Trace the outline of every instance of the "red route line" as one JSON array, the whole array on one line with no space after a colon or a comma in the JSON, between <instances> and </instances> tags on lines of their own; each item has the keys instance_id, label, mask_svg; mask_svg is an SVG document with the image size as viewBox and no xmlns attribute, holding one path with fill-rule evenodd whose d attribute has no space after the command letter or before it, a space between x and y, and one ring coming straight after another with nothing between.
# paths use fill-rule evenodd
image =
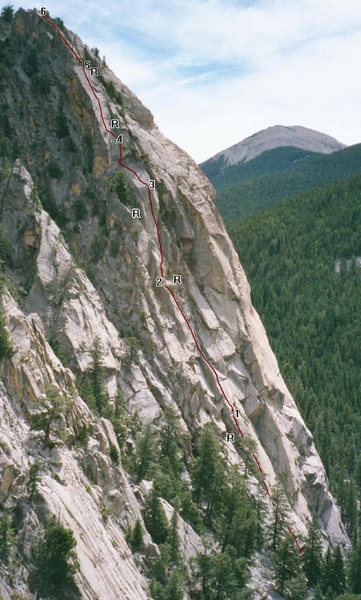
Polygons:
<instances>
[{"instance_id":1,"label":"red route line","mask_svg":"<svg viewBox=\"0 0 361 600\"><path fill-rule=\"evenodd\" d=\"M206 358L198 345L196 338L192 329L181 308L173 293L169 287L165 285L165 289L167 289L176 304L184 319L189 329L194 340L196 346L198 350L202 357L211 369L215 376L218 384L225 399L232 410L234 410L232 405L228 399L224 391L219 379L217 372L211 364Z\"/></svg>"},{"instance_id":2,"label":"red route line","mask_svg":"<svg viewBox=\"0 0 361 600\"><path fill-rule=\"evenodd\" d=\"M64 42L71 51L79 63L82 64L82 60L81 60L73 49L70 45L65 39L58 28L53 22L48 19L43 15L41 15L44 19L46 21L56 30Z\"/></svg>"},{"instance_id":3,"label":"red route line","mask_svg":"<svg viewBox=\"0 0 361 600\"><path fill-rule=\"evenodd\" d=\"M165 287L173 299L183 318L192 336L197 349L202 357L214 374L218 385L224 398L233 412L234 408L227 396L220 382L218 374L215 369L205 356L199 346L193 330L183 312L171 289L166 284ZM118 161L121 166L134 174L141 184L148 186L148 192L152 217L156 228L160 253L161 258L160 267L161 276L164 278L163 269L163 264L164 260L158 224L154 213L150 188L146 182L142 181L137 173L132 169L122 163L122 148L119 142L119 147L120 155ZM98 104L103 125L106 131L116 138L115 134L107 128L104 118L101 103L87 75L84 66L82 69L90 88ZM63 36L56 25L43 15L41 15L58 33L66 45L71 51L81 65L83 62ZM301 555L302 551L296 537L288 526L288 530L293 537ZM237 428L244 440L244 436L234 415L232 415ZM262 470L256 456L252 452L252 455L256 462L260 471ZM270 494L266 482L263 481L267 494L270 498ZM282 521L286 520L281 514ZM272 505L275 506L275 504L272 500Z\"/></svg>"},{"instance_id":4,"label":"red route line","mask_svg":"<svg viewBox=\"0 0 361 600\"><path fill-rule=\"evenodd\" d=\"M256 457L254 453L253 456L255 460L260 471L261 473L262 471L262 470L258 461L257 457Z\"/></svg>"},{"instance_id":5,"label":"red route line","mask_svg":"<svg viewBox=\"0 0 361 600\"><path fill-rule=\"evenodd\" d=\"M234 415L233 414L233 418L238 429L243 439L244 439L244 436L240 428L236 419Z\"/></svg>"}]
</instances>

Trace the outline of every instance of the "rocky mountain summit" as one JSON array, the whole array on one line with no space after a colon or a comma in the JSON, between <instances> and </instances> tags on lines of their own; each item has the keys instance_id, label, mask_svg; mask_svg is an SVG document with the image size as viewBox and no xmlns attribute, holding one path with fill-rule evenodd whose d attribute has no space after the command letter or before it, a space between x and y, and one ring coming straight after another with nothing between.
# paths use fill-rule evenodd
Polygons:
<instances>
[{"instance_id":1,"label":"rocky mountain summit","mask_svg":"<svg viewBox=\"0 0 361 600\"><path fill-rule=\"evenodd\" d=\"M145 564L161 552L144 523L144 502L152 485L146 477L135 477L129 464L140 433L150 423L154 431L164 425L165 411L171 407L180 427L184 459L181 477L187 483L199 434L204 424L211 422L227 459L247 479L249 488L265 502L265 521L272 519L272 504L255 470L247 474L248 454L211 370L198 352L188 328L169 292L156 285L161 257L147 190L132 172L119 166L119 146L104 128L98 104L82 68L59 35L36 11L19 10L11 22L1 23L1 118L0 243L4 265L3 315L12 348L0 361L0 514L11 514L17 543L11 551L17 560L1 566L0 593L7 600L15 590L29 599L28 575L39 533L52 516L74 532L78 565L74 587L62 597L94 600L147 599L149 579ZM302 543L313 517L318 520L325 542L347 544L337 507L328 489L326 474L311 437L283 380L260 319L252 306L248 282L214 203L214 189L189 156L161 134L150 112L100 59L98 49L90 50L57 19L60 32L79 56L98 69L98 75L88 76L100 103L108 129L112 119L118 119L124 163L144 181L156 180L152 199L163 250L165 279L190 323L204 355L215 368L225 392L237 410L245 437L257 456L271 496L279 478L282 482L289 509L288 525ZM177 518L181 552L188 569L192 558L203 549L204 540L186 518ZM268 566L263 566L266 549L259 551L250 582L259 597L269 593ZM48 432L50 443L44 443L44 429L34 427L40 412L45 410L51 394L63 398L63 409L54 414ZM133 552L127 535L138 519L144 532L143 552ZM30 502L26 491L29 472L35 460L40 467L36 500ZM127 418L123 449L114 414L121 396ZM93 407L90 401L89 382L96 389L96 364L102 366L102 388ZM161 499L169 523L173 512L172 502ZM238 443L226 442L226 433L232 432ZM182 285L173 285L173 274L181 275ZM132 207L140 210L141 218L132 218Z\"/></svg>"},{"instance_id":2,"label":"rocky mountain summit","mask_svg":"<svg viewBox=\"0 0 361 600\"><path fill-rule=\"evenodd\" d=\"M225 167L243 162L247 162L255 158L264 152L271 149L289 146L298 148L317 153L328 154L340 150L346 146L334 138L326 134L301 126L288 126L276 125L260 131L252 135L224 150L219 152L215 155L202 163L201 167L208 166L213 162L223 161Z\"/></svg>"}]
</instances>

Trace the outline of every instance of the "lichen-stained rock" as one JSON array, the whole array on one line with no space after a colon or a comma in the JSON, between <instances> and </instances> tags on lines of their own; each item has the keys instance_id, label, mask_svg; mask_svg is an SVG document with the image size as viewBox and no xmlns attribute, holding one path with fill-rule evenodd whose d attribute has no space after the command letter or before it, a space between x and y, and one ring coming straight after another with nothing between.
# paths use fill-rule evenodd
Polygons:
<instances>
[{"instance_id":1,"label":"lichen-stained rock","mask_svg":"<svg viewBox=\"0 0 361 600\"><path fill-rule=\"evenodd\" d=\"M198 352L188 326L165 286L157 287L161 255L147 189L132 172L119 165L119 146L104 128L97 101L90 88L82 68L56 32L34 11L18 10L8 42L13 72L4 99L13 145L20 157L0 172L0 219L10 241L4 273L18 287L19 299L6 292L2 296L7 325L15 351L13 358L0 361L0 474L0 499L12 504L28 475L30 462L38 458L41 462L43 515L58 514L75 532L81 569L77 581L82 599L147 598L144 568L135 562L125 541L125 529L141 517L143 491L109 458L110 447L117 444L112 425L105 419L97 421L76 390L77 379L90 367L93 342L98 338L102 347L106 386L112 401L121 388L128 413L137 413L141 422L160 424L163 409L171 405L176 411L188 453L203 424L212 419L221 438L229 431L240 436L213 372ZM91 80L109 129L110 118L118 118L123 136L122 162L147 183L154 178L156 185L151 197L162 246L165 281L175 295L207 360L215 367L222 386L238 413L241 430L253 441L266 483L271 491L278 475L283 474L291 506L290 527L297 536L305 536L312 516L317 516L325 537L333 543L347 543L337 507L329 491L326 475L314 443L282 378L259 316L252 306L249 284L214 204L214 189L192 159L160 133L150 112L76 35L62 28L62 33L82 59L87 54L100 73ZM31 415L50 382L71 400L71 412L66 424L69 435L76 438L84 424L91 432L86 446L43 448L42 433L30 431ZM43 82L31 81L25 67L30 50L35 51ZM230 461L244 470L242 454L233 444L224 444ZM183 551L190 555L200 542L191 534L182 538ZM145 534L145 554L156 556L159 551ZM38 517L32 511L27 524L28 540ZM61 349L65 364L55 355L48 341ZM173 274L181 275L182 285L173 285ZM141 219L132 218L132 207L140 209Z\"/></svg>"}]
</instances>

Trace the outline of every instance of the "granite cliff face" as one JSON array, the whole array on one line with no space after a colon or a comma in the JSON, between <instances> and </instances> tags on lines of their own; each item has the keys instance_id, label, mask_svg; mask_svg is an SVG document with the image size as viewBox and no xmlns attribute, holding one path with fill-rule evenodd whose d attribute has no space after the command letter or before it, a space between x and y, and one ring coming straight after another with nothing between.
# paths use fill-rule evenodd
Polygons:
<instances>
[{"instance_id":1,"label":"granite cliff face","mask_svg":"<svg viewBox=\"0 0 361 600\"><path fill-rule=\"evenodd\" d=\"M3 94L2 126L11 145L11 154L2 160L0 205L1 222L9 241L4 271L8 282L2 301L14 354L0 362L0 499L6 510L20 504L25 509L21 525L25 566L14 575L7 571L0 591L7 600L11 589L26 589L26 565L39 525L53 514L74 531L80 568L75 578L81 599L147 599L147 579L141 558L131 552L125 538L126 527L139 518L148 483L137 484L109 455L111 445L118 447L112 424L105 418L96 418L78 394L77 379L91 364L90 348L97 337L100 341L106 373L105 383L111 400L121 388L129 414L137 413L143 424L162 419L163 408L173 406L184 434L185 452L190 452L202 424L211 420L224 440L226 431L239 435L213 374L197 351L187 326L169 292L155 284L159 275L160 253L146 187L118 164L119 147L103 126L97 102L80 66L57 33L34 11L18 11L11 29L1 32L11 69ZM123 133L123 163L138 173L143 181L155 180L153 204L163 248L165 278L195 332L200 347L218 373L223 388L239 413L244 435L252 439L267 483L271 491L277 475L282 473L291 507L290 527L300 539L305 536L312 516L316 516L327 540L337 544L346 542L337 507L329 492L326 475L312 439L283 380L260 319L253 308L247 279L214 204L214 189L192 159L160 133L150 112L72 32L59 28L79 56L88 58L100 71L90 81L100 101L108 128L111 118L119 119L119 133ZM91 435L85 447L62 444L44 449L41 434L30 429L31 418L49 383L55 385L71 403L66 415L60 415L57 427L75 438L85 424ZM35 507L28 506L22 496L29 465L37 458L41 465L40 498ZM201 548L201 540L189 525L180 519L179 528L186 561ZM234 444L224 443L230 461L244 471L244 455ZM124 173L129 191L120 202L115 183L120 170ZM156 556L158 549L146 533L145 553ZM137 360L128 361L132 342L138 339ZM132 219L131 208L139 207L142 219ZM173 285L173 274L182 275L182 285ZM53 351L55 338L60 358ZM257 575L267 583L261 569ZM110 510L104 520L104 505ZM168 516L172 509L164 502Z\"/></svg>"}]
</instances>

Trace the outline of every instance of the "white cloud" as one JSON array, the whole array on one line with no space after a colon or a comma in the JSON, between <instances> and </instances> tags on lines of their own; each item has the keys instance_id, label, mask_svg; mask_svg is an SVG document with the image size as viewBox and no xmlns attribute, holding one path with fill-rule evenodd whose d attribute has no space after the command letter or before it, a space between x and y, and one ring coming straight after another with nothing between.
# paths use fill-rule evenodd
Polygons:
<instances>
[{"instance_id":1,"label":"white cloud","mask_svg":"<svg viewBox=\"0 0 361 600\"><path fill-rule=\"evenodd\" d=\"M361 12L358 0L273 0L247 2L232 0L139 0L133 3L116 0L100 3L96 0L52 0L48 5L50 12L63 18L67 26L81 35L86 43L99 46L113 70L141 99L152 111L162 131L186 150L197 160L202 160L262 128L278 123L288 125L297 124L315 128L335 136L346 143L361 142L361 124L359 117L361 90L358 74L358 58L361 54Z\"/></svg>"}]
</instances>

